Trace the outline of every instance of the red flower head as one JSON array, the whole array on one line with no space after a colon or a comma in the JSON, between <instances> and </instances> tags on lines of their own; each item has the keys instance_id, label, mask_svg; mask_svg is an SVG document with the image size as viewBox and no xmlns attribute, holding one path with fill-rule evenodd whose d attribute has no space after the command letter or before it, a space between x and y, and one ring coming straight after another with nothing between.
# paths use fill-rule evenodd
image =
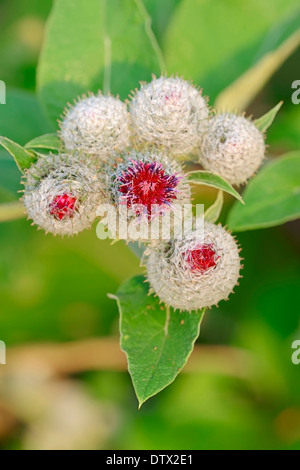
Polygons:
<instances>
[{"instance_id":1,"label":"red flower head","mask_svg":"<svg viewBox=\"0 0 300 470\"><path fill-rule=\"evenodd\" d=\"M210 267L215 267L219 258L212 244L205 244L203 245L199 245L192 249L190 249L183 253L183 256L186 262L192 271L196 271L202 273L206 272Z\"/></svg>"},{"instance_id":2,"label":"red flower head","mask_svg":"<svg viewBox=\"0 0 300 470\"><path fill-rule=\"evenodd\" d=\"M53 200L50 205L50 214L54 216L56 219L61 220L65 218L72 218L76 209L76 205L77 199L71 195L65 194L61 195L57 195Z\"/></svg>"},{"instance_id":3,"label":"red flower head","mask_svg":"<svg viewBox=\"0 0 300 470\"><path fill-rule=\"evenodd\" d=\"M146 214L150 218L156 210L152 206L158 206L159 213L163 212L166 206L170 206L172 200L176 200L178 195L178 185L182 177L177 174L168 174L161 163L157 161L150 162L141 160L135 161L131 159L128 167L122 171L121 175L117 177L119 184L118 190L121 195L121 201L129 207L138 206L137 212Z\"/></svg>"}]
</instances>

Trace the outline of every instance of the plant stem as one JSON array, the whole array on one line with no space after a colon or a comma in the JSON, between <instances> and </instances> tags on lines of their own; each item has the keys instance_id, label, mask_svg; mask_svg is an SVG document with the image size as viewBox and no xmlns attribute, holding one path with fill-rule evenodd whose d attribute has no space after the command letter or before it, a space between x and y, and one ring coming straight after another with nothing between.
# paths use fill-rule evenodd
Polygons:
<instances>
[{"instance_id":1,"label":"plant stem","mask_svg":"<svg viewBox=\"0 0 300 470\"><path fill-rule=\"evenodd\" d=\"M19 219L25 217L24 206L21 202L17 201L13 201L15 202L12 202L0 204L0 222L5 222L14 220Z\"/></svg>"}]
</instances>

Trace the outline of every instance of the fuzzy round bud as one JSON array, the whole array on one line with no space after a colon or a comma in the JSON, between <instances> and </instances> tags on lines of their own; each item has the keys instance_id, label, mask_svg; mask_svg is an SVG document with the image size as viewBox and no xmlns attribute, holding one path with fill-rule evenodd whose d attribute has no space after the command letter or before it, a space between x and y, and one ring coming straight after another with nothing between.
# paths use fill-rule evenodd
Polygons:
<instances>
[{"instance_id":1,"label":"fuzzy round bud","mask_svg":"<svg viewBox=\"0 0 300 470\"><path fill-rule=\"evenodd\" d=\"M133 97L130 106L130 112L132 120L133 131L137 141L142 143L146 142L158 146L163 146L170 150L174 155L184 155L192 152L200 144L201 136L206 128L206 124L209 114L209 110L206 101L198 90L187 81L177 78L168 78L162 77L147 84L142 84L140 88Z\"/></svg>"},{"instance_id":2,"label":"fuzzy round bud","mask_svg":"<svg viewBox=\"0 0 300 470\"><path fill-rule=\"evenodd\" d=\"M204 222L204 231L200 230L191 231L181 239L173 240L168 243L162 243L154 248L148 248L148 258L146 263L148 279L153 292L165 303L175 309L191 311L218 304L222 299L227 299L237 282L239 277L240 266L239 250L234 238L220 225Z\"/></svg>"},{"instance_id":3,"label":"fuzzy round bud","mask_svg":"<svg viewBox=\"0 0 300 470\"><path fill-rule=\"evenodd\" d=\"M75 156L50 154L44 157L40 157L37 162L30 167L23 178L24 190L23 200L29 218L40 228L55 235L73 235L85 229L90 227L96 216L96 209L104 200L103 192L96 171L85 158L81 159Z\"/></svg>"},{"instance_id":4,"label":"fuzzy round bud","mask_svg":"<svg viewBox=\"0 0 300 470\"><path fill-rule=\"evenodd\" d=\"M254 123L245 117L233 114L225 113L214 116L209 122L207 131L202 140L200 161L204 168L218 174L232 184L239 185L246 182L258 169L261 165L265 154L265 147L264 136L257 128Z\"/></svg>"},{"instance_id":5,"label":"fuzzy round bud","mask_svg":"<svg viewBox=\"0 0 300 470\"><path fill-rule=\"evenodd\" d=\"M137 150L132 150L127 153L120 155L119 161L112 167L107 165L107 171L104 171L105 175L105 186L107 189L107 193L114 207L125 206L127 210L127 221L139 224L141 228L148 229L154 219L160 218L161 225L164 226L164 219L162 218L168 214L173 218L177 209L190 202L190 187L186 179L181 165L158 150L152 149L141 152ZM169 231L169 225L165 228ZM141 234L141 239L145 239Z\"/></svg>"},{"instance_id":6,"label":"fuzzy round bud","mask_svg":"<svg viewBox=\"0 0 300 470\"><path fill-rule=\"evenodd\" d=\"M96 96L92 95L87 97L83 97L73 106L68 107L65 111L60 126L60 135L67 150L72 152L76 150L92 156L101 162L117 151L123 151L129 144L130 135L129 124L130 120L126 105L117 98L110 96L103 96L99 94Z\"/></svg>"}]
</instances>

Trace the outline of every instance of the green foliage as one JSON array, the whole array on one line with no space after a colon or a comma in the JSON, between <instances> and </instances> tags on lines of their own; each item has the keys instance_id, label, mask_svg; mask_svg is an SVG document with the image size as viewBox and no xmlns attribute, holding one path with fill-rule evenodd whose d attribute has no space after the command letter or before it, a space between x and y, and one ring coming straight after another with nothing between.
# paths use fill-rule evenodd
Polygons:
<instances>
[{"instance_id":1,"label":"green foliage","mask_svg":"<svg viewBox=\"0 0 300 470\"><path fill-rule=\"evenodd\" d=\"M219 190L215 201L205 212L204 216L206 221L213 223L215 223L218 219L221 213L223 205L223 191Z\"/></svg>"},{"instance_id":2,"label":"green foliage","mask_svg":"<svg viewBox=\"0 0 300 470\"><path fill-rule=\"evenodd\" d=\"M126 99L131 90L135 89L140 81L150 81L152 74L158 74L165 69L162 56L159 47L151 29L151 19L144 7L143 0L130 0L125 2L122 0L106 0L106 28L105 35L109 38L111 51L111 65L110 78L108 85L112 94L119 94L121 99ZM106 67L110 66L109 62Z\"/></svg>"},{"instance_id":3,"label":"green foliage","mask_svg":"<svg viewBox=\"0 0 300 470\"><path fill-rule=\"evenodd\" d=\"M53 0L28 0L26 3L21 0L1 0L0 29L1 29L0 52L0 62L1 66L0 79L4 81L9 87L34 91L35 87L36 64L38 59L40 44L41 44L44 25L52 6ZM7 106L11 105L8 99ZM23 124L28 127L26 123Z\"/></svg>"},{"instance_id":4,"label":"green foliage","mask_svg":"<svg viewBox=\"0 0 300 470\"><path fill-rule=\"evenodd\" d=\"M271 52L267 54L239 77L223 91L218 96L214 104L216 109L232 111L237 112L241 112L248 107L253 100L263 88L271 77L287 59L291 55L296 51L300 44L300 31L298 30ZM300 20L300 12L299 14L299 22Z\"/></svg>"},{"instance_id":5,"label":"green foliage","mask_svg":"<svg viewBox=\"0 0 300 470\"><path fill-rule=\"evenodd\" d=\"M20 172L14 161L12 157L8 152L4 150L0 150L0 202L6 202L15 200L17 192L21 189L20 178Z\"/></svg>"},{"instance_id":6,"label":"green foliage","mask_svg":"<svg viewBox=\"0 0 300 470\"><path fill-rule=\"evenodd\" d=\"M35 138L28 142L25 146L25 148L30 149L43 149L54 150L58 151L62 146L62 142L58 136L57 134L53 133L49 134L46 134Z\"/></svg>"},{"instance_id":7,"label":"green foliage","mask_svg":"<svg viewBox=\"0 0 300 470\"><path fill-rule=\"evenodd\" d=\"M188 173L187 178L190 183L195 184L199 184L213 187L226 192L230 194L243 203L243 200L239 193L225 180L220 176L210 172L206 171L199 170L195 170Z\"/></svg>"},{"instance_id":8,"label":"green foliage","mask_svg":"<svg viewBox=\"0 0 300 470\"><path fill-rule=\"evenodd\" d=\"M300 216L300 152L293 152L275 160L267 164L253 180L251 180L244 193L245 207L235 203L230 212L228 218L228 227L234 231L239 231L250 230L273 226L281 224L290 220L294 220Z\"/></svg>"},{"instance_id":9,"label":"green foliage","mask_svg":"<svg viewBox=\"0 0 300 470\"><path fill-rule=\"evenodd\" d=\"M36 155L32 152L22 147L18 144L5 137L0 136L0 145L12 155L17 165L21 172L24 172L25 169L30 167L32 163L36 162Z\"/></svg>"},{"instance_id":10,"label":"green foliage","mask_svg":"<svg viewBox=\"0 0 300 470\"><path fill-rule=\"evenodd\" d=\"M175 311L171 308L169 309L161 305L158 298L148 295L149 286L145 282L144 276L137 276L124 283L118 290L116 299L118 303L120 315L121 346L127 355L129 370L140 406L150 397L156 394L172 382L183 368L193 348L194 343L199 334L201 321L205 310L190 313Z\"/></svg>"},{"instance_id":11,"label":"green foliage","mask_svg":"<svg viewBox=\"0 0 300 470\"><path fill-rule=\"evenodd\" d=\"M258 129L263 133L270 127L283 103L284 102L281 102L277 104L277 105L264 115L257 119L256 118L255 124Z\"/></svg>"},{"instance_id":12,"label":"green foliage","mask_svg":"<svg viewBox=\"0 0 300 470\"><path fill-rule=\"evenodd\" d=\"M280 152L285 151L292 151L295 149L300 148L300 137L298 121L299 117L299 107L292 104L289 107L285 105L282 112L278 116L273 124L268 131L268 142L271 148L279 150ZM300 58L300 52L299 55Z\"/></svg>"},{"instance_id":13,"label":"green foliage","mask_svg":"<svg viewBox=\"0 0 300 470\"><path fill-rule=\"evenodd\" d=\"M295 308L299 295L299 276L294 246L290 241L295 229L291 227L239 234L245 260L244 278L236 296L211 311L200 339L205 343L221 345L216 348L202 346L196 374L182 374L175 387L170 387L138 414L126 374L98 371L77 376L77 380L90 384L92 392L98 399L116 403L120 425L111 445L117 448L163 449L256 448L299 448L299 370L290 362L290 342L299 336L299 314ZM93 232L83 232L78 238L62 240L38 233L25 221L17 221L0 226L0 291L1 303L0 326L1 337L9 345L37 341L59 342L115 334L118 330L117 308L106 297L106 292L114 292L121 281L138 271L138 262L121 242L111 247L108 242L98 240ZM114 0L100 1L56 0L48 25L38 73L39 95L54 124L67 101L72 101L78 94L109 86L123 98L142 80L147 80L162 67L160 53L151 33L150 20L138 1ZM236 0L165 0L146 0L145 4L154 19L154 28L165 47L168 71L191 77L213 98L282 44L298 29L295 0L254 1L242 4ZM164 336L167 312L159 306L157 299L147 295L147 286L139 276L123 284L117 293L121 311L122 348L127 352L132 377L140 404L172 382L189 355L197 336L203 312L192 315L170 311L169 336ZM269 162L250 182L243 195L246 205L234 204L228 219L230 228L239 231L280 224L299 216L299 151ZM52 133L54 129L33 95L21 90L8 90L6 106L0 106L0 132L3 144L24 169L35 155L27 149L57 149L60 142ZM6 83L34 89L33 62L20 46L15 16L49 9L50 2L34 0L27 2L9 0L0 21L8 20L0 42L0 58ZM290 63L284 65L278 90L272 82L264 89L262 101L269 107L285 98L285 104L268 133L268 141L275 155L299 147L298 108L287 104L290 96L282 96L282 80L292 76ZM6 149L0 152L0 201L16 200L20 173ZM207 220L218 220L224 191L241 200L241 196L225 182L212 180L201 172L189 176L191 182L219 189L217 200L206 210ZM21 216L21 203L0 205L0 217L4 220ZM255 122L263 131L270 124L279 105ZM175 365L168 360L175 354ZM178 326L178 318L186 322ZM151 332L158 335L151 339Z\"/></svg>"},{"instance_id":14,"label":"green foliage","mask_svg":"<svg viewBox=\"0 0 300 470\"><path fill-rule=\"evenodd\" d=\"M31 93L21 90L16 91L8 90L7 93L7 104L0 106L0 134L20 143L22 145L40 134L44 134L53 130L52 126L48 121L35 95Z\"/></svg>"},{"instance_id":15,"label":"green foliage","mask_svg":"<svg viewBox=\"0 0 300 470\"><path fill-rule=\"evenodd\" d=\"M39 62L38 73L38 90L43 103L52 119L56 121L68 102L72 102L77 96L88 91L108 90L125 98L132 89L137 86L140 80L149 80L152 73L159 73L159 65L158 60L154 53L152 39L147 36L145 26L145 19L139 6L140 2L133 0L100 0L90 0L84 3L79 0L56 0L48 22L46 38Z\"/></svg>"},{"instance_id":16,"label":"green foliage","mask_svg":"<svg viewBox=\"0 0 300 470\"><path fill-rule=\"evenodd\" d=\"M256 0L246 3L239 0L213 0L183 0L177 9L170 23L164 42L164 48L167 66L169 73L179 73L191 78L202 87L207 94L213 99L225 88L268 53L279 46L285 39L298 30L299 20L294 21L299 6L297 0L275 0L271 2L263 2Z\"/></svg>"},{"instance_id":17,"label":"green foliage","mask_svg":"<svg viewBox=\"0 0 300 470\"><path fill-rule=\"evenodd\" d=\"M161 0L144 0L144 4L150 15L152 20L152 24L153 30L160 42L162 41L165 31L171 19L174 12L182 0L164 0L163 7L162 6Z\"/></svg>"},{"instance_id":18,"label":"green foliage","mask_svg":"<svg viewBox=\"0 0 300 470\"><path fill-rule=\"evenodd\" d=\"M37 80L38 90L41 99L51 118L56 122L67 103L88 90L95 91L102 86L102 79L104 55L103 34L101 27L101 1L93 0L83 3L77 0L57 0L54 4L48 22L46 36L39 62Z\"/></svg>"}]
</instances>

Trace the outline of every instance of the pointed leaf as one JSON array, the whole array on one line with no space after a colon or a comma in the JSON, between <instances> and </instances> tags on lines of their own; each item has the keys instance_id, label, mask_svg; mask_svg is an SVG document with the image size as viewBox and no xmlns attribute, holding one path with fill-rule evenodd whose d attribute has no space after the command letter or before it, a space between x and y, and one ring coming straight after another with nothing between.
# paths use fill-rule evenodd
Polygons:
<instances>
[{"instance_id":1,"label":"pointed leaf","mask_svg":"<svg viewBox=\"0 0 300 470\"><path fill-rule=\"evenodd\" d=\"M123 284L118 291L115 298L118 304L120 315L121 345L127 356L129 371L140 406L150 397L156 394L172 382L184 366L193 349L194 343L199 334L201 320L203 316L204 310L190 313L186 312L181 313L172 309L168 309L160 304L158 298L148 295L149 286L144 282L144 276L136 276Z\"/></svg>"},{"instance_id":2,"label":"pointed leaf","mask_svg":"<svg viewBox=\"0 0 300 470\"><path fill-rule=\"evenodd\" d=\"M54 133L50 133L52 134L46 134L35 138L28 142L25 146L25 148L30 149L34 149L38 148L51 150L55 150L59 151L62 146L62 142L58 135Z\"/></svg>"},{"instance_id":3,"label":"pointed leaf","mask_svg":"<svg viewBox=\"0 0 300 470\"><path fill-rule=\"evenodd\" d=\"M21 172L30 167L32 163L36 162L36 156L33 152L29 151L22 147L18 144L5 137L0 136L0 143L14 158L17 165Z\"/></svg>"},{"instance_id":4,"label":"pointed leaf","mask_svg":"<svg viewBox=\"0 0 300 470\"><path fill-rule=\"evenodd\" d=\"M273 108L268 112L259 118L255 120L255 124L258 129L262 132L264 132L270 127L283 103L283 101L281 101Z\"/></svg>"},{"instance_id":5,"label":"pointed leaf","mask_svg":"<svg viewBox=\"0 0 300 470\"><path fill-rule=\"evenodd\" d=\"M244 193L245 206L234 204L229 214L227 223L230 229L234 231L241 231L257 229L279 225L291 220L297 219L300 215L300 152L292 152L272 161L264 167L256 177L251 180Z\"/></svg>"},{"instance_id":6,"label":"pointed leaf","mask_svg":"<svg viewBox=\"0 0 300 470\"><path fill-rule=\"evenodd\" d=\"M223 199L224 201L223 195L223 191L219 189L218 194L216 200L205 212L204 217L206 221L213 223L215 223L218 219L221 213L223 205Z\"/></svg>"},{"instance_id":7,"label":"pointed leaf","mask_svg":"<svg viewBox=\"0 0 300 470\"><path fill-rule=\"evenodd\" d=\"M221 177L213 173L207 171L198 170L187 173L187 177L188 181L193 184L200 184L208 186L211 186L226 192L230 194L243 203L243 200L240 194L225 180Z\"/></svg>"}]
</instances>

